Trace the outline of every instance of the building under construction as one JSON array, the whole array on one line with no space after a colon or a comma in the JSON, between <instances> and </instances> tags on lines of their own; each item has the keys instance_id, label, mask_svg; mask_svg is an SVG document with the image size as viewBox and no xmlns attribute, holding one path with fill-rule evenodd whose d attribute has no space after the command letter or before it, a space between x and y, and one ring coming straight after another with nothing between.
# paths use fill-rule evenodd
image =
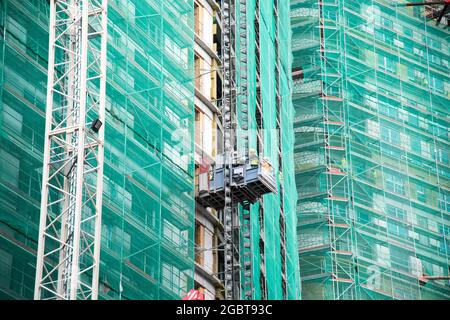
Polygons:
<instances>
[{"instance_id":1,"label":"building under construction","mask_svg":"<svg viewBox=\"0 0 450 320\"><path fill-rule=\"evenodd\" d=\"M1 0L0 25L0 299L176 299L196 297L202 299L449 299L450 166L449 159L449 33L445 11L439 23L430 19L440 15L438 6L405 8L406 1L342 0Z\"/></svg>"},{"instance_id":2,"label":"building under construction","mask_svg":"<svg viewBox=\"0 0 450 320\"><path fill-rule=\"evenodd\" d=\"M284 1L200 1L114 0L28 1L6 0L1 2L1 132L0 297L6 299L179 299L195 288L204 293L206 299L299 299L299 277L296 241L296 196L293 172L293 144L291 90L289 5ZM223 169L222 194L216 194L208 174ZM224 199L219 205L214 199Z\"/></svg>"},{"instance_id":3,"label":"building under construction","mask_svg":"<svg viewBox=\"0 0 450 320\"><path fill-rule=\"evenodd\" d=\"M440 6L404 6L407 1L305 0L291 0L293 66L293 102L295 109L295 169L298 194L298 245L303 299L450 299L449 267L450 205L449 121L450 111L449 40L450 34L445 17L440 23L430 19L434 10L442 9L444 2Z\"/></svg>"}]
</instances>

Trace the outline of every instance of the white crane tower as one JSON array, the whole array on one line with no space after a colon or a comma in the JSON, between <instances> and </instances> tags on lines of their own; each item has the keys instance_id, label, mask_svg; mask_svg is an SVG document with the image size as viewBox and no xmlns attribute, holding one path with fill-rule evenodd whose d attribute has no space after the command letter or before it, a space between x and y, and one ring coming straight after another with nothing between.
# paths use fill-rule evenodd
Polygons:
<instances>
[{"instance_id":1,"label":"white crane tower","mask_svg":"<svg viewBox=\"0 0 450 320\"><path fill-rule=\"evenodd\" d=\"M100 261L100 252L104 143L107 37L107 0L50 0L49 51L45 139L41 205L34 299L97 299Z\"/></svg>"}]
</instances>

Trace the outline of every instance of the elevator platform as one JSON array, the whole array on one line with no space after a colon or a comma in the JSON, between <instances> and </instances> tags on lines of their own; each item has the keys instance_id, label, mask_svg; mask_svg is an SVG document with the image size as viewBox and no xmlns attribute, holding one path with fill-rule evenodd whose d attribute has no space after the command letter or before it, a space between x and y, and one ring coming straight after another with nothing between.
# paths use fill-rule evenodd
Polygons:
<instances>
[{"instance_id":1,"label":"elevator platform","mask_svg":"<svg viewBox=\"0 0 450 320\"><path fill-rule=\"evenodd\" d=\"M277 194L277 186L272 166L267 160L252 162L252 164L248 163L234 163L232 167L232 179L231 186L232 202L236 204L246 202L255 203L259 198L265 194L272 193ZM224 191L224 165L214 167L208 172L199 174L199 187L197 200L201 205L219 210L224 207L225 196Z\"/></svg>"}]
</instances>

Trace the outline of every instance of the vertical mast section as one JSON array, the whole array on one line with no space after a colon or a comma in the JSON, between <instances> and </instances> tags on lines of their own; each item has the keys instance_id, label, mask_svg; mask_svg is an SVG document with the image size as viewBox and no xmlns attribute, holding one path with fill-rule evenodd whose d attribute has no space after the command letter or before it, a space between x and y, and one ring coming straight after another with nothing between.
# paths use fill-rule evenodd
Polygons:
<instances>
[{"instance_id":1,"label":"vertical mast section","mask_svg":"<svg viewBox=\"0 0 450 320\"><path fill-rule=\"evenodd\" d=\"M107 8L107 0L50 0L50 7L48 84L47 89L46 122L41 205L35 287L35 299L98 299L98 282L100 262L101 218L103 183L105 102L106 86Z\"/></svg>"},{"instance_id":2,"label":"vertical mast section","mask_svg":"<svg viewBox=\"0 0 450 320\"><path fill-rule=\"evenodd\" d=\"M234 286L233 235L233 208L231 190L231 186L232 154L234 150L233 136L232 113L233 94L232 51L234 47L234 43L232 40L232 30L233 26L231 14L232 6L232 0L224 0L222 6L223 28L222 50L223 76L223 109L222 117L224 132L225 162L224 165L224 193L225 199L223 215L224 223L224 240L225 244L224 251L224 271L225 299L229 300L233 299Z\"/></svg>"}]
</instances>

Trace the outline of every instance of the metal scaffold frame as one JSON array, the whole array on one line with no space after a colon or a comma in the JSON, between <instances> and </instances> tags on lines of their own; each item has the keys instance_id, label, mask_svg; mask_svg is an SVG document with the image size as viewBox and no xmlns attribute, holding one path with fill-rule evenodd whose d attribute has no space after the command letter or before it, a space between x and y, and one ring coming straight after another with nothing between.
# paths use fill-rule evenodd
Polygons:
<instances>
[{"instance_id":1,"label":"metal scaffold frame","mask_svg":"<svg viewBox=\"0 0 450 320\"><path fill-rule=\"evenodd\" d=\"M41 209L34 299L97 299L100 262L100 254L104 143L105 103L106 77L107 16L107 0L50 0L49 53L46 124Z\"/></svg>"}]
</instances>

